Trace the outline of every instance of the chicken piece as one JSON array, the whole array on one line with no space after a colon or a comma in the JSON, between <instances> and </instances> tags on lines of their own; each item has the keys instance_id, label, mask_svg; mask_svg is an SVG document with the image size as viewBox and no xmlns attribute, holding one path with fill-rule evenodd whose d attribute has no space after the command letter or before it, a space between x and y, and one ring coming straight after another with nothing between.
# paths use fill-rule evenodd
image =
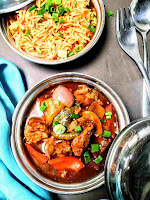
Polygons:
<instances>
[{"instance_id":1,"label":"chicken piece","mask_svg":"<svg viewBox=\"0 0 150 200\"><path fill-rule=\"evenodd\" d=\"M79 88L79 89L74 92L74 95L76 98L77 99L83 104L81 105L88 106L93 102L93 101L98 100L99 92L97 90L87 87L89 86L83 85Z\"/></svg>"},{"instance_id":2,"label":"chicken piece","mask_svg":"<svg viewBox=\"0 0 150 200\"><path fill-rule=\"evenodd\" d=\"M38 118L34 117L32 118L30 118L27 125L25 126L25 130L24 137L25 135L25 140L30 143L36 143L41 140L47 138L48 138L49 132L47 126L46 127L45 122L42 118Z\"/></svg>"},{"instance_id":3,"label":"chicken piece","mask_svg":"<svg viewBox=\"0 0 150 200\"><path fill-rule=\"evenodd\" d=\"M86 122L88 120L84 117L81 117L72 121L68 130L68 132L76 131L75 130L75 126L80 126Z\"/></svg>"},{"instance_id":4,"label":"chicken piece","mask_svg":"<svg viewBox=\"0 0 150 200\"><path fill-rule=\"evenodd\" d=\"M82 107L75 106L74 109L74 114L80 114L82 109L80 108Z\"/></svg>"},{"instance_id":5,"label":"chicken piece","mask_svg":"<svg viewBox=\"0 0 150 200\"><path fill-rule=\"evenodd\" d=\"M106 149L107 148L108 148L112 140L113 139L102 137L104 136L100 136L96 138L96 143L98 143L100 147L100 154L102 154Z\"/></svg>"},{"instance_id":6,"label":"chicken piece","mask_svg":"<svg viewBox=\"0 0 150 200\"><path fill-rule=\"evenodd\" d=\"M81 134L73 139L72 143L71 144L72 150L75 156L80 156L85 148L87 147L90 141L90 138L93 133L94 127L95 126L91 123L89 123L83 126L83 130Z\"/></svg>"},{"instance_id":7,"label":"chicken piece","mask_svg":"<svg viewBox=\"0 0 150 200\"><path fill-rule=\"evenodd\" d=\"M45 145L45 153L46 155L49 159L54 158L67 156L71 156L72 154L71 148L70 141L64 140L60 141L62 140L58 140L52 136L49 138L48 139Z\"/></svg>"}]
</instances>

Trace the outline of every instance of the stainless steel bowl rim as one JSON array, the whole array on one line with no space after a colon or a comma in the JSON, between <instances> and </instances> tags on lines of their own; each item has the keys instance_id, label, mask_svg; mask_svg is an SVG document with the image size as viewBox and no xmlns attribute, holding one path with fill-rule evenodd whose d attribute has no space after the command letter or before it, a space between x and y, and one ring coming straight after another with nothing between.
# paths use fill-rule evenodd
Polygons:
<instances>
[{"instance_id":1,"label":"stainless steel bowl rim","mask_svg":"<svg viewBox=\"0 0 150 200\"><path fill-rule=\"evenodd\" d=\"M22 156L18 149L19 147L21 149L19 140L17 134L17 130L18 131L20 127L18 127L21 122L21 117L25 111L24 110L22 111L24 105L25 108L27 100L30 96L36 95L38 89L40 91L39 92L52 84L53 79L55 82L53 83L56 83L61 80L61 81L65 82L71 80L77 82L81 82L83 81L88 84L88 83L94 86L94 85L98 88L103 92L102 89L108 93L111 93L110 96L114 102L111 102L117 105L118 103L118 112L120 113L122 122L121 123L121 129L122 129L130 122L128 113L121 99L120 98L107 84L100 80L91 76L85 74L69 72L64 72L66 73L60 73L49 77L36 84L36 85L26 92L25 94L18 104L15 110L12 121L13 123L12 127L11 144L13 153L16 160L18 164L24 173L34 182L45 189L56 193L65 194L77 194L90 191L90 190L95 189L99 187L103 184L104 184L104 172L97 176L93 178L82 183L68 184L60 184L52 181L39 178L37 178L37 173L33 178L33 173L34 173L31 168L30 171L27 166L27 161L22 161L26 159L23 159L23 157L21 161L21 156ZM108 99L108 96L104 93L107 97ZM49 183L51 184L47 184L47 182Z\"/></svg>"},{"instance_id":2,"label":"stainless steel bowl rim","mask_svg":"<svg viewBox=\"0 0 150 200\"><path fill-rule=\"evenodd\" d=\"M66 59L58 60L49 60L51 61L44 60L31 56L28 54L24 52L19 51L15 46L10 38L7 33L7 29L5 26L5 20L2 16L0 19L0 32L2 36L5 41L10 47L14 51L21 56L30 61L40 64L51 65L55 65L64 63L75 60L76 59L84 55L85 54L96 44L100 37L102 33L104 27L105 21L105 10L103 0L92 0L94 1L100 6L97 8L100 13L101 11L102 17L101 15L102 20L100 21L98 21L98 23L96 31L91 41L88 43L87 48L85 47L82 51L77 54L70 57Z\"/></svg>"},{"instance_id":3,"label":"stainless steel bowl rim","mask_svg":"<svg viewBox=\"0 0 150 200\"><path fill-rule=\"evenodd\" d=\"M109 185L109 175L111 164L110 164L115 155L115 149L117 149L119 143L126 134L130 131L136 126L141 123L148 121L150 121L150 116L148 117L146 117L135 120L131 122L117 135L110 148L107 154L105 165L105 182L107 193L110 199L113 200L118 200L115 197L115 191L112 191Z\"/></svg>"}]
</instances>

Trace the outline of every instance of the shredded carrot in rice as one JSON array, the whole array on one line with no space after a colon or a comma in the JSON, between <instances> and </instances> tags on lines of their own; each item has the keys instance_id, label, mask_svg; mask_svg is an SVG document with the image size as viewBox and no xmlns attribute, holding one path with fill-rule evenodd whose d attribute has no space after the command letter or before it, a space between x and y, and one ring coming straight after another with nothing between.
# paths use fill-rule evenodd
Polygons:
<instances>
[{"instance_id":1,"label":"shredded carrot in rice","mask_svg":"<svg viewBox=\"0 0 150 200\"><path fill-rule=\"evenodd\" d=\"M78 53L81 50L89 43L93 36L94 32L90 31L88 27L91 22L92 26L96 28L97 20L96 11L94 7L90 8L90 0L61 0L61 5L70 9L70 11L64 15L59 17L59 19L62 17L64 21L64 23L56 22L50 12L46 12L42 15L44 16L38 15L38 11L41 9L41 5L47 2L47 0L36 0L36 10L29 12L27 8L17 11L15 16L9 18L7 28L9 33L11 37L14 41L17 49L24 51L32 56L41 58L49 60L58 60L64 58L69 55L70 51L74 55ZM62 50L66 52L66 56L62 57L59 52L63 51ZM75 50L79 48L79 51Z\"/></svg>"}]
</instances>

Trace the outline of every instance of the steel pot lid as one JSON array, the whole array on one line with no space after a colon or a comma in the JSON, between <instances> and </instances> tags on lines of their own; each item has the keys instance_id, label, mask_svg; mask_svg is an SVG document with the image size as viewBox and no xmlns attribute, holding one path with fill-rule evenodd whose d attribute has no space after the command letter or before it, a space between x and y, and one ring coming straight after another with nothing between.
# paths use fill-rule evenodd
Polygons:
<instances>
[{"instance_id":1,"label":"steel pot lid","mask_svg":"<svg viewBox=\"0 0 150 200\"><path fill-rule=\"evenodd\" d=\"M105 167L105 178L106 188L109 196L111 200L150 200L150 117L147 117L134 121L124 128L120 133L115 139L111 146L107 155Z\"/></svg>"},{"instance_id":2,"label":"steel pot lid","mask_svg":"<svg viewBox=\"0 0 150 200\"><path fill-rule=\"evenodd\" d=\"M35 0L0 0L0 14L6 13L10 12L15 11L22 8L26 6Z\"/></svg>"}]
</instances>

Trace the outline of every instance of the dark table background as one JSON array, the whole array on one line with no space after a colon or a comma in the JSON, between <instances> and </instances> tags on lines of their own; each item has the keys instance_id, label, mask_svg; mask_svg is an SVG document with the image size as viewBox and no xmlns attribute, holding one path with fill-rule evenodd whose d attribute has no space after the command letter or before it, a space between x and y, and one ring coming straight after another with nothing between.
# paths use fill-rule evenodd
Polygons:
<instances>
[{"instance_id":1,"label":"dark table background","mask_svg":"<svg viewBox=\"0 0 150 200\"><path fill-rule=\"evenodd\" d=\"M112 10L114 14L114 17L110 18L106 17L106 21L104 29L101 37L97 43L87 54L76 60L65 64L52 66L48 66L36 64L24 59L14 52L10 48L5 42L0 34L0 57L4 58L14 63L20 70L24 79L26 89L31 88L35 84L53 74L69 71L75 72L79 72L91 75L107 83L110 87L116 91L123 101L128 111L131 121L137 119L141 117L142 93L142 88L143 80L141 75L136 65L123 51L120 47L116 39L115 31L115 14L117 9L122 8L126 8L130 5L131 1L129 0L105 0L104 3L105 5L106 13L110 10ZM54 200L96 200L100 199L107 198L106 190L104 186L87 193L78 195L60 195L52 194ZM140 35L138 35L139 45L140 51L143 59L143 47L142 40ZM148 39L150 42L150 33Z\"/></svg>"}]
</instances>

